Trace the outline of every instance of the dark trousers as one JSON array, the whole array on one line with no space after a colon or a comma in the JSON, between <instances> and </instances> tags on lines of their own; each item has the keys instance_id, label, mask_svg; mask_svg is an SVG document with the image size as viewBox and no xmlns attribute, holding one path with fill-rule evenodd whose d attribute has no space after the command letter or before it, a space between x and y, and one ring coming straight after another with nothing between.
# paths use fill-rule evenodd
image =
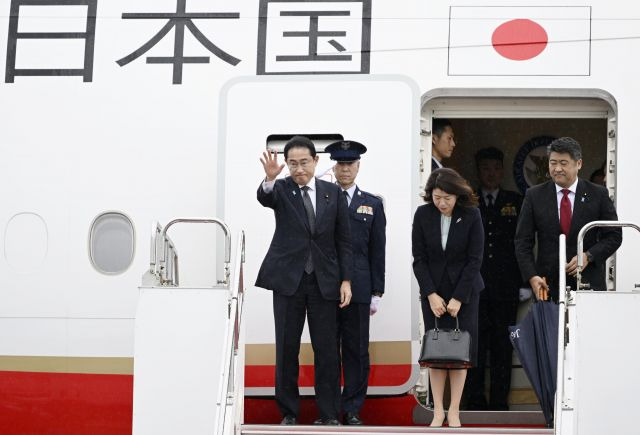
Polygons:
<instances>
[{"instance_id":1,"label":"dark trousers","mask_svg":"<svg viewBox=\"0 0 640 435\"><path fill-rule=\"evenodd\" d=\"M477 366L469 371L466 385L467 409L508 410L508 398L511 382L512 360L512 348L507 327L515 324L518 304L518 300L498 300L487 298L481 298L479 306L478 362ZM490 392L488 405L484 395L485 375L487 352L489 352L490 366Z\"/></svg>"},{"instance_id":2,"label":"dark trousers","mask_svg":"<svg viewBox=\"0 0 640 435\"><path fill-rule=\"evenodd\" d=\"M315 387L316 402L320 419L337 419L340 395L339 380L339 367L336 338L337 334L337 301L325 300L320 293L315 274L305 273L295 294L291 296L284 296L274 292L273 297L276 343L276 380L275 395L277 404L283 416L299 416L300 402L298 383L300 342L306 315L314 353Z\"/></svg>"},{"instance_id":3,"label":"dark trousers","mask_svg":"<svg viewBox=\"0 0 640 435\"><path fill-rule=\"evenodd\" d=\"M369 372L370 371L369 344L370 304L352 303L338 312L338 344L342 359L342 366L344 381L344 387L342 393L342 411L350 413L359 413L363 405L367 392Z\"/></svg>"}]
</instances>

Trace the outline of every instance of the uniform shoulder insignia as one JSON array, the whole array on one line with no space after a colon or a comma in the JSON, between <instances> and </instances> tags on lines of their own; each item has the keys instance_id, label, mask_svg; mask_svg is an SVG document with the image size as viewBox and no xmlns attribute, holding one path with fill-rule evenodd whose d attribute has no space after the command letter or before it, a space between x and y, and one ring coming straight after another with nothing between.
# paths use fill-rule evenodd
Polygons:
<instances>
[{"instance_id":1,"label":"uniform shoulder insignia","mask_svg":"<svg viewBox=\"0 0 640 435\"><path fill-rule=\"evenodd\" d=\"M362 194L363 195L369 199L371 199L375 201L380 201L381 199L382 198L378 196L369 192L361 191L360 191Z\"/></svg>"}]
</instances>

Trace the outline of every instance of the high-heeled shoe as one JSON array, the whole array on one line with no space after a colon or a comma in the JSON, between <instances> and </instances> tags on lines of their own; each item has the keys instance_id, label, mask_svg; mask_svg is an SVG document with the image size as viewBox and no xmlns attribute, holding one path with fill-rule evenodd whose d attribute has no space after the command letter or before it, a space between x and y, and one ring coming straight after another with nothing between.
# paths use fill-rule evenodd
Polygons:
<instances>
[{"instance_id":1,"label":"high-heeled shoe","mask_svg":"<svg viewBox=\"0 0 640 435\"><path fill-rule=\"evenodd\" d=\"M441 416L436 414L434 411L434 414L430 427L442 427L445 419L445 413L443 412Z\"/></svg>"}]
</instances>

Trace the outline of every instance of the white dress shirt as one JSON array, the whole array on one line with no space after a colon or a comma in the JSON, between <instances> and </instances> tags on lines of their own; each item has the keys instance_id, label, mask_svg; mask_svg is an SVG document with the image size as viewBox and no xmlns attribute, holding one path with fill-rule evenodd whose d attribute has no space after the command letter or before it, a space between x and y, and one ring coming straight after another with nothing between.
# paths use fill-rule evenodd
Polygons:
<instances>
[{"instance_id":1,"label":"white dress shirt","mask_svg":"<svg viewBox=\"0 0 640 435\"><path fill-rule=\"evenodd\" d=\"M349 207L355 193L356 188L357 188L356 184L355 184L345 191L347 192L347 200ZM342 191L345 192L344 188Z\"/></svg>"},{"instance_id":2,"label":"white dress shirt","mask_svg":"<svg viewBox=\"0 0 640 435\"><path fill-rule=\"evenodd\" d=\"M568 195L571 205L572 214L573 213L575 198L576 191L578 182L578 178L576 178L575 182L567 189L571 192ZM564 188L556 184L557 200L557 204L558 216L560 219L560 211L561 201L563 197L562 191Z\"/></svg>"},{"instance_id":3,"label":"white dress shirt","mask_svg":"<svg viewBox=\"0 0 640 435\"><path fill-rule=\"evenodd\" d=\"M451 222L452 216L446 216L443 214L441 214L441 242L443 251L445 251L448 238L448 234Z\"/></svg>"},{"instance_id":4,"label":"white dress shirt","mask_svg":"<svg viewBox=\"0 0 640 435\"><path fill-rule=\"evenodd\" d=\"M316 211L316 180L313 176L307 184L309 187L309 191L308 191L311 202L313 206L314 212ZM273 190L276 180L268 181L265 179L262 184L263 191L268 194ZM300 189L305 186L299 185Z\"/></svg>"},{"instance_id":5,"label":"white dress shirt","mask_svg":"<svg viewBox=\"0 0 640 435\"><path fill-rule=\"evenodd\" d=\"M486 206L489 206L489 202L487 196L487 195L491 194L493 199L492 200L494 205L495 205L497 197L499 193L499 188L492 191L488 191L483 189L481 191L483 199Z\"/></svg>"}]
</instances>

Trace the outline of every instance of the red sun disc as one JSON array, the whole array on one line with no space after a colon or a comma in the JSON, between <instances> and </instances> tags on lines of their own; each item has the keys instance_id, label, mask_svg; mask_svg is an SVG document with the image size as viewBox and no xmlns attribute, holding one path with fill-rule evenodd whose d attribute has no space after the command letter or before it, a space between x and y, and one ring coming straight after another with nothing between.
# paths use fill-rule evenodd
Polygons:
<instances>
[{"instance_id":1,"label":"red sun disc","mask_svg":"<svg viewBox=\"0 0 640 435\"><path fill-rule=\"evenodd\" d=\"M495 50L502 56L511 60L528 60L537 56L546 48L548 41L548 37L547 33L543 27L534 21L527 19L516 19L506 22L497 27L492 34L492 44Z\"/></svg>"}]
</instances>

